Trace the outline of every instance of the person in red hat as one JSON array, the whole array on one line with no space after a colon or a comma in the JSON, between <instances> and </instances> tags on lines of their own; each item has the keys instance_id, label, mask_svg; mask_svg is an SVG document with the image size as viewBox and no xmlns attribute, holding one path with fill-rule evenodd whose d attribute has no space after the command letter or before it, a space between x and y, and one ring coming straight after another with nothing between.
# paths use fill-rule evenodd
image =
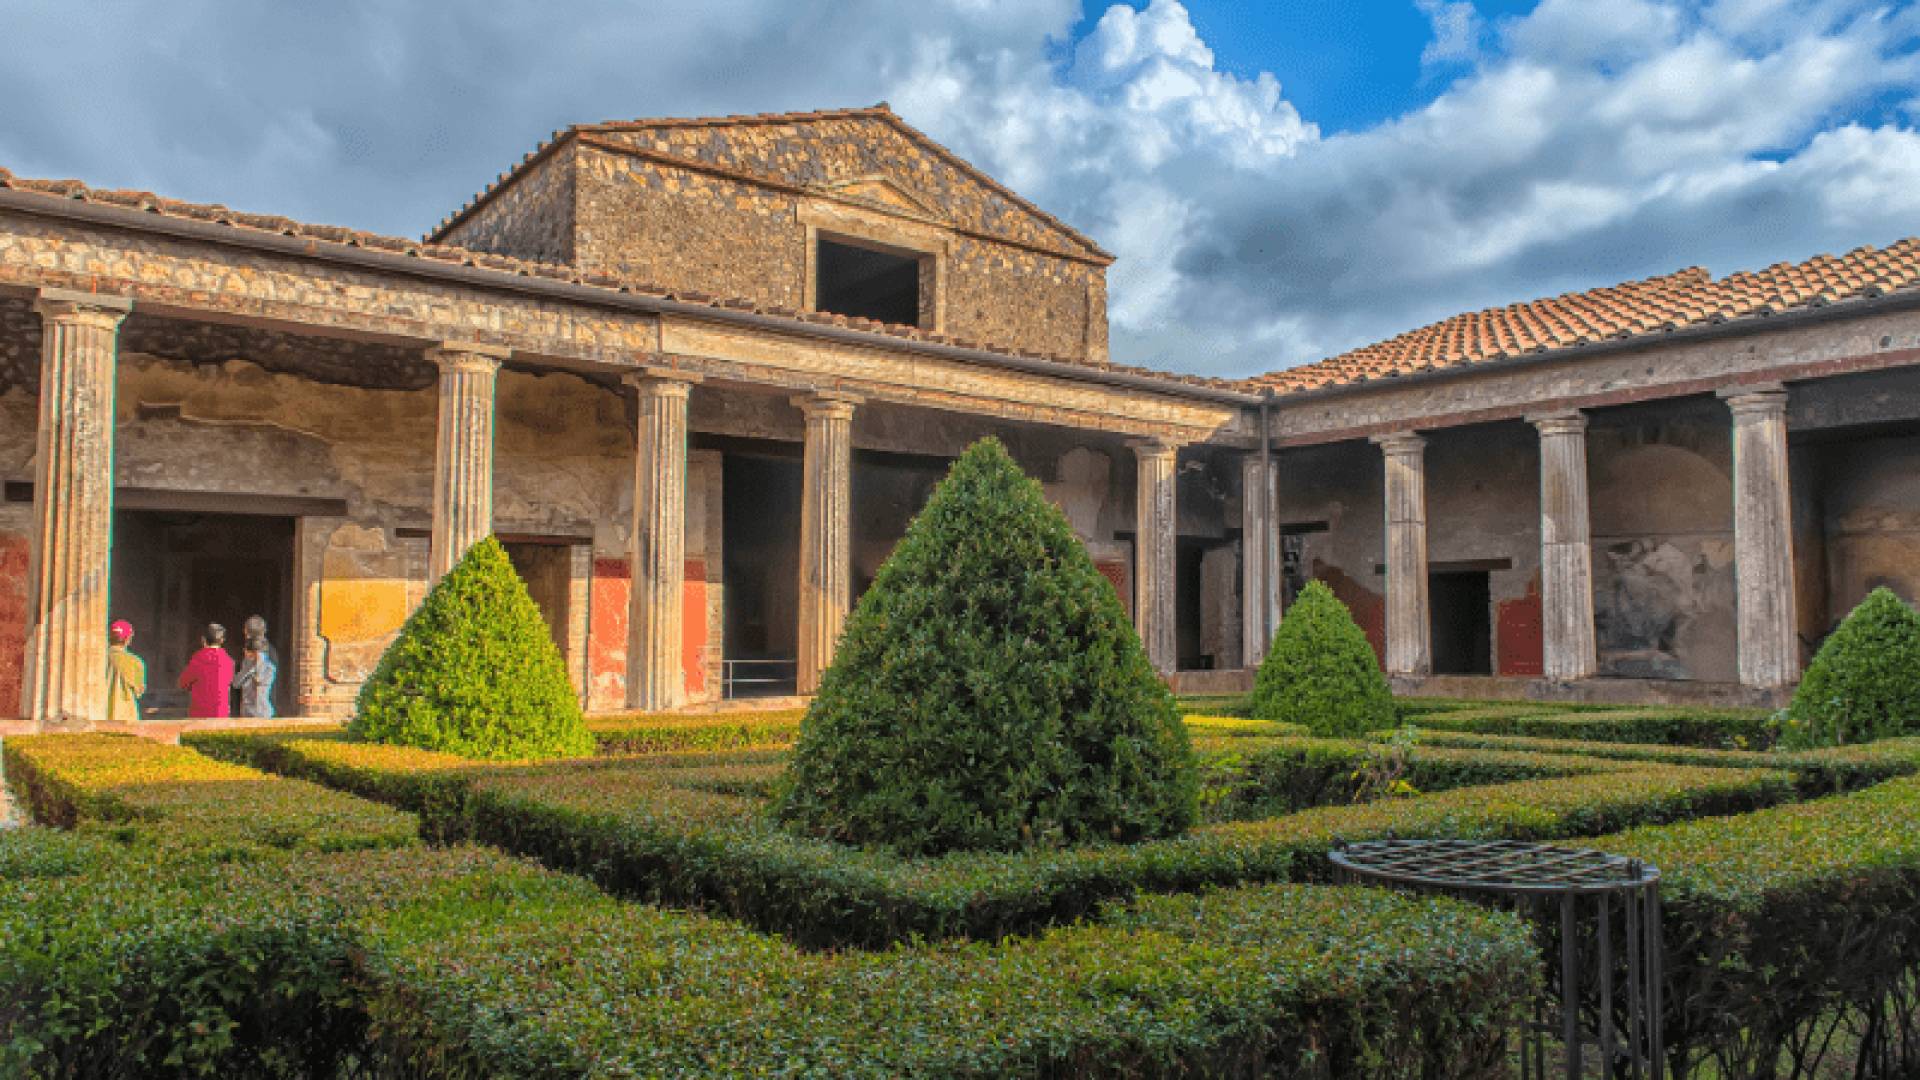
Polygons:
<instances>
[{"instance_id":1,"label":"person in red hat","mask_svg":"<svg viewBox=\"0 0 1920 1080\"><path fill-rule=\"evenodd\" d=\"M107 710L105 719L108 724L128 724L140 721L139 700L146 691L146 669L143 661L131 651L130 644L134 631L130 623L124 620L116 620L109 626L108 689Z\"/></svg>"},{"instance_id":2,"label":"person in red hat","mask_svg":"<svg viewBox=\"0 0 1920 1080\"><path fill-rule=\"evenodd\" d=\"M233 659L223 648L226 631L219 623L210 623L202 633L203 647L195 653L180 677L179 687L190 692L190 718L228 718L231 712L231 693L235 667Z\"/></svg>"}]
</instances>

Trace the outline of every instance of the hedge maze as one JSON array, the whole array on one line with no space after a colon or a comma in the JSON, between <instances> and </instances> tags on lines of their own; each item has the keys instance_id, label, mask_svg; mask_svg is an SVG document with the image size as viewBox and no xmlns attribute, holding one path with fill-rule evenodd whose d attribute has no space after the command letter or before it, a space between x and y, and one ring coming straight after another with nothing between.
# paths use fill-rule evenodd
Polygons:
<instances>
[{"instance_id":1,"label":"hedge maze","mask_svg":"<svg viewBox=\"0 0 1920 1080\"><path fill-rule=\"evenodd\" d=\"M796 713L596 720L597 757L561 762L484 761L309 730L201 734L177 748L109 734L18 737L4 743L7 781L37 826L0 833L0 1074L27 1076L1075 1075L1509 1076L1503 1030L1536 992L1534 935L1512 917L1447 902L1328 884L1327 850L1340 839L1439 836L1572 840L1645 857L1665 873L1669 1062L1680 1076L1899 1075L1920 1061L1914 989L1920 966L1920 738L1803 752L1756 749L1766 728L1748 715L1400 701L1415 736L1328 739L1233 715L1237 701L1185 702L1203 781L1202 822L1168 840L922 856L838 844L780 828L767 812L800 722ZM1386 758L1411 793L1354 801Z\"/></svg>"}]
</instances>

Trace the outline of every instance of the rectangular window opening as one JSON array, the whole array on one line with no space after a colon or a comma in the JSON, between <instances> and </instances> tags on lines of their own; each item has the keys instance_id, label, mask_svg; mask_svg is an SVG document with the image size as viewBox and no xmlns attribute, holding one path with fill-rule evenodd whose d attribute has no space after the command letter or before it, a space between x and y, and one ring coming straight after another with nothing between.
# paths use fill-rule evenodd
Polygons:
<instances>
[{"instance_id":1,"label":"rectangular window opening","mask_svg":"<svg viewBox=\"0 0 1920 1080\"><path fill-rule=\"evenodd\" d=\"M921 257L821 236L817 240L815 306L819 311L907 326L921 326Z\"/></svg>"}]
</instances>

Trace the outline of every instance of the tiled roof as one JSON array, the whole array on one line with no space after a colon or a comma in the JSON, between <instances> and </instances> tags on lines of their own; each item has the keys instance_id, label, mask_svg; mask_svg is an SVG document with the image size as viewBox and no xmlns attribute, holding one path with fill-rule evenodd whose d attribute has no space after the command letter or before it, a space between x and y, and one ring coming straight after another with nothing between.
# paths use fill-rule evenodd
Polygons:
<instances>
[{"instance_id":1,"label":"tiled roof","mask_svg":"<svg viewBox=\"0 0 1920 1080\"><path fill-rule=\"evenodd\" d=\"M343 227L303 223L287 217L236 211L223 205L185 202L144 191L92 188L77 180L51 180L20 177L0 166L0 189L121 208L136 212L225 226L241 232L257 232L304 239L320 244L387 252L441 264L471 267L513 277L534 277L728 312L745 312L791 321L798 332L809 326L831 326L869 333L884 347L883 338L901 339L1151 379L1175 384L1219 390L1246 390L1239 381L1158 371L1152 369L999 347L930 330L829 313L805 311L691 291L673 290L599 271L585 271L569 265L532 261L464 248L384 235Z\"/></svg>"},{"instance_id":2,"label":"tiled roof","mask_svg":"<svg viewBox=\"0 0 1920 1080\"><path fill-rule=\"evenodd\" d=\"M644 131L652 129L702 127L712 128L816 122L839 119L872 119L882 121L1056 230L1095 257L1110 262L1113 256L1084 234L1020 195L898 116L886 102L874 106L834 110L728 115L708 117L669 117L633 119L571 126L557 131L452 214L438 224L428 238L440 236L509 185L525 169L570 138L592 133Z\"/></svg>"},{"instance_id":3,"label":"tiled roof","mask_svg":"<svg viewBox=\"0 0 1920 1080\"><path fill-rule=\"evenodd\" d=\"M1821 255L1797 264L1779 263L1761 270L1738 272L1716 280L1704 269L1695 266L1660 277L1463 314L1322 361L1261 376L1252 381L1283 393L1357 383L1571 348L1611 339L1650 338L1687 327L1748 319L1920 287L1920 238L1907 238L1884 248L1865 246L1839 256Z\"/></svg>"}]
</instances>

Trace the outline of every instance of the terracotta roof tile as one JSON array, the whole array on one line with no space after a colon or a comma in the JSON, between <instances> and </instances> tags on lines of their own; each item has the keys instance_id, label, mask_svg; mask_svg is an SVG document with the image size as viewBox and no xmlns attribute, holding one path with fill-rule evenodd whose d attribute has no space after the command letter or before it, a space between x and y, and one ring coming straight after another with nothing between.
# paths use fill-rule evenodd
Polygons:
<instances>
[{"instance_id":1,"label":"terracotta roof tile","mask_svg":"<svg viewBox=\"0 0 1920 1080\"><path fill-rule=\"evenodd\" d=\"M1840 256L1819 255L1797 264L1778 263L1759 270L1738 271L1716 281L1703 267L1689 267L1658 277L1466 313L1318 362L1261 376L1250 382L1284 393L1341 385L1576 347L1597 341L1649 337L1695 325L1730 322L1879 295L1920 285L1920 236L1879 248L1864 245Z\"/></svg>"}]
</instances>

